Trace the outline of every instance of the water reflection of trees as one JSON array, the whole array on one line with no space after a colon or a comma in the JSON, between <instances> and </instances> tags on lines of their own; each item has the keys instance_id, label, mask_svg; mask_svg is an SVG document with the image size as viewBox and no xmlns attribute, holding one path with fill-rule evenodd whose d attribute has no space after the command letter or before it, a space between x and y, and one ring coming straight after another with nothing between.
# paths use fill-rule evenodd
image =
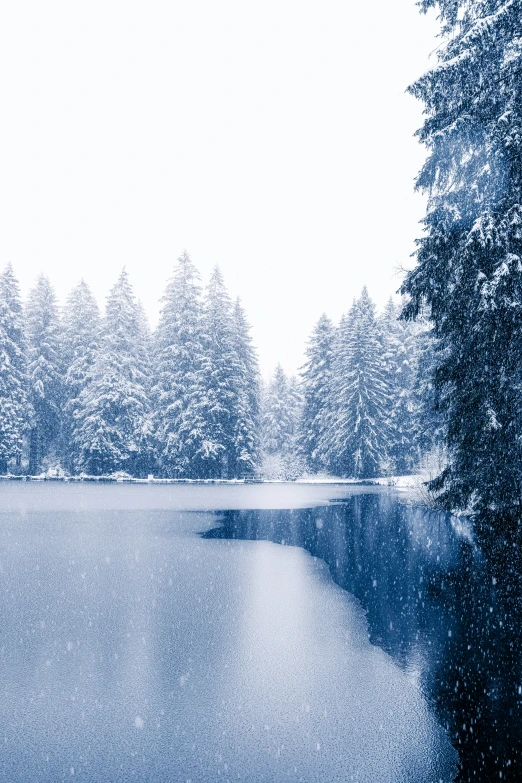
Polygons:
<instances>
[{"instance_id":1,"label":"water reflection of trees","mask_svg":"<svg viewBox=\"0 0 522 783\"><path fill-rule=\"evenodd\" d=\"M392 496L360 495L328 507L300 510L226 511L222 528L211 531L205 536L253 540L262 539L302 547L328 564L334 581L359 599L367 612L370 640L387 651L418 682L446 728L461 758L458 781L521 780L522 776L522 655L521 643L522 615L520 582L499 558L486 560L468 541L456 538L448 516L400 504Z\"/></svg>"}]
</instances>

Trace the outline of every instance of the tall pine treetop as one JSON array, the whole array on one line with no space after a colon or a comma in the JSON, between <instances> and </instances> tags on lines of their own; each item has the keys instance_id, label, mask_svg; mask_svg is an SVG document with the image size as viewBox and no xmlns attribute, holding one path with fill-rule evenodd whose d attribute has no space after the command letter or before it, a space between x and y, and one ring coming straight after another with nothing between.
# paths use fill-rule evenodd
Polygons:
<instances>
[{"instance_id":1,"label":"tall pine treetop","mask_svg":"<svg viewBox=\"0 0 522 783\"><path fill-rule=\"evenodd\" d=\"M320 445L324 432L330 398L332 370L333 350L336 331L330 319L324 313L317 323L307 345L306 354L306 362L300 371L302 380L303 396L303 409L299 442L310 469L316 472L326 466L320 454Z\"/></svg>"},{"instance_id":2,"label":"tall pine treetop","mask_svg":"<svg viewBox=\"0 0 522 783\"><path fill-rule=\"evenodd\" d=\"M62 313L63 355L66 366L66 382L71 388L78 384L82 385L89 367L92 362L95 349L99 343L100 335L100 317L98 305L89 287L83 279L70 293Z\"/></svg>"},{"instance_id":3,"label":"tall pine treetop","mask_svg":"<svg viewBox=\"0 0 522 783\"><path fill-rule=\"evenodd\" d=\"M423 9L438 5L444 24L444 34L451 37L439 51L439 63L410 87L410 92L425 103L427 118L418 135L430 152L417 181L417 187L430 193L428 213L424 221L429 235L419 241L418 265L408 276L404 289L412 298L406 310L407 315L416 315L426 301L437 322L444 317L446 296L458 296L464 282L480 299L481 308L488 307L498 295L506 296L519 273L516 258L522 236L521 186L522 182L522 45L520 41L520 20L522 16L522 0L476 0L472 3L461 0L425 0ZM470 261L463 265L463 250Z\"/></svg>"},{"instance_id":4,"label":"tall pine treetop","mask_svg":"<svg viewBox=\"0 0 522 783\"><path fill-rule=\"evenodd\" d=\"M20 460L24 433L27 428L30 415L27 394L26 360L23 327L22 309L18 284L10 263L0 275L0 473L7 472L9 460L14 458Z\"/></svg>"},{"instance_id":5,"label":"tall pine treetop","mask_svg":"<svg viewBox=\"0 0 522 783\"><path fill-rule=\"evenodd\" d=\"M127 271L124 266L107 299L105 317L105 335L111 342L120 344L123 350L128 347L128 340L133 338L139 332L139 328L143 321L143 314L138 304L131 285Z\"/></svg>"},{"instance_id":6,"label":"tall pine treetop","mask_svg":"<svg viewBox=\"0 0 522 783\"><path fill-rule=\"evenodd\" d=\"M26 332L28 341L29 357L29 378L34 397L38 399L46 399L53 405L57 405L61 387L63 363L60 347L60 327L57 303L54 290L48 278L42 274L38 278L35 286L30 293L26 313Z\"/></svg>"},{"instance_id":7,"label":"tall pine treetop","mask_svg":"<svg viewBox=\"0 0 522 783\"><path fill-rule=\"evenodd\" d=\"M199 376L202 352L201 304L200 277L186 250L178 259L172 278L169 280L163 297L159 323L155 335L155 362L153 396L155 408L155 432L161 468L170 475L193 475L193 460L199 444L196 418L193 414L199 388Z\"/></svg>"},{"instance_id":8,"label":"tall pine treetop","mask_svg":"<svg viewBox=\"0 0 522 783\"><path fill-rule=\"evenodd\" d=\"M148 445L150 430L150 403L148 391L149 375L147 361L147 333L142 306L137 302L125 270L123 270L107 298L106 311L100 343L88 374L88 382L80 393L76 405L74 435L77 468L96 474L122 470L143 474L147 471Z\"/></svg>"},{"instance_id":9,"label":"tall pine treetop","mask_svg":"<svg viewBox=\"0 0 522 783\"><path fill-rule=\"evenodd\" d=\"M264 396L263 411L263 447L269 453L285 452L288 447L291 437L295 434L296 424L293 417L293 406L289 402L290 388L289 381L281 365L278 364Z\"/></svg>"},{"instance_id":10,"label":"tall pine treetop","mask_svg":"<svg viewBox=\"0 0 522 783\"><path fill-rule=\"evenodd\" d=\"M200 329L200 302L201 290L199 273L185 250L178 259L172 278L168 281L165 292L161 300L162 307L156 335L158 368L160 375L165 372L169 375L174 368L171 362L184 362L188 371L193 372L192 364L194 356L199 350L201 340Z\"/></svg>"},{"instance_id":11,"label":"tall pine treetop","mask_svg":"<svg viewBox=\"0 0 522 783\"><path fill-rule=\"evenodd\" d=\"M233 381L235 392L235 404L233 414L233 431L231 453L231 474L240 475L252 472L258 463L260 446L260 376L256 351L253 346L250 334L250 328L241 301L237 297L233 311L233 322L234 344L236 359L235 367L236 371Z\"/></svg>"},{"instance_id":12,"label":"tall pine treetop","mask_svg":"<svg viewBox=\"0 0 522 783\"><path fill-rule=\"evenodd\" d=\"M15 276L11 263L8 263L3 271L0 275L0 318L1 328L18 344L22 343L23 326L22 309L19 284Z\"/></svg>"},{"instance_id":13,"label":"tall pine treetop","mask_svg":"<svg viewBox=\"0 0 522 783\"><path fill-rule=\"evenodd\" d=\"M232 304L219 268L215 266L206 290L202 322L203 349L199 374L199 395L193 411L199 416L201 441L197 456L207 467L209 477L220 477L226 460L228 464L234 438L234 411L236 406L238 389L235 380L240 372L239 360L236 348L232 309Z\"/></svg>"},{"instance_id":14,"label":"tall pine treetop","mask_svg":"<svg viewBox=\"0 0 522 783\"><path fill-rule=\"evenodd\" d=\"M63 385L64 364L61 347L60 323L54 289L46 276L40 274L35 286L30 293L25 315L25 320L28 351L28 369L29 389L33 409L35 414L31 434L29 469L32 474L38 472L42 466L42 460L50 454L56 446L61 426L61 413L64 404Z\"/></svg>"}]
</instances>

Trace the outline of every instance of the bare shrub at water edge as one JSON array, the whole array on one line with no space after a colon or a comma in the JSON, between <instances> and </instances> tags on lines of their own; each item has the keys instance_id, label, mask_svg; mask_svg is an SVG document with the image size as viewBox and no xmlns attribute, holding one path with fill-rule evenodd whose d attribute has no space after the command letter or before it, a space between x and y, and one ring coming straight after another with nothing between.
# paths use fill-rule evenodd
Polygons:
<instances>
[{"instance_id":1,"label":"bare shrub at water edge","mask_svg":"<svg viewBox=\"0 0 522 783\"><path fill-rule=\"evenodd\" d=\"M433 509L440 507L437 493L429 489L429 484L442 473L447 464L447 453L443 446L437 446L421 457L419 464L419 471L416 475L412 476L412 494L413 500Z\"/></svg>"}]
</instances>

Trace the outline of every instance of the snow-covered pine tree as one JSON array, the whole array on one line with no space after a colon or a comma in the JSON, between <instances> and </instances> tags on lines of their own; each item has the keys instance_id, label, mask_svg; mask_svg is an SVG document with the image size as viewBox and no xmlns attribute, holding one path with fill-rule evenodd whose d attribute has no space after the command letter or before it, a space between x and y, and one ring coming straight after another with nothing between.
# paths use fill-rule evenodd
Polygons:
<instances>
[{"instance_id":1,"label":"snow-covered pine tree","mask_svg":"<svg viewBox=\"0 0 522 783\"><path fill-rule=\"evenodd\" d=\"M31 427L29 455L29 472L34 475L41 469L44 458L58 459L55 451L59 441L64 400L63 381L63 373L64 369L61 348L60 324L55 294L52 285L44 275L39 275L35 286L30 293L25 313L25 323L28 353L28 377L30 397L34 414Z\"/></svg>"},{"instance_id":2,"label":"snow-covered pine tree","mask_svg":"<svg viewBox=\"0 0 522 783\"><path fill-rule=\"evenodd\" d=\"M522 531L522 392L522 47L521 38L522 0L421 0L422 10L438 7L445 41L438 51L439 63L410 88L411 93L424 102L427 118L418 135L430 153L417 181L417 188L429 193L424 236L418 241L417 264L405 280L401 290L411 298L403 314L414 319L426 305L438 346L434 379L447 422L448 466L431 488L441 491L441 499L450 509L471 507L477 514L477 531L492 532L499 546L516 531Z\"/></svg>"},{"instance_id":3,"label":"snow-covered pine tree","mask_svg":"<svg viewBox=\"0 0 522 783\"><path fill-rule=\"evenodd\" d=\"M306 352L307 361L301 370L303 397L303 408L300 432L299 443L309 469L315 473L325 467L320 452L320 443L323 436L326 415L329 401L334 341L336 332L335 328L329 318L324 313L318 321L310 338Z\"/></svg>"},{"instance_id":4,"label":"snow-covered pine tree","mask_svg":"<svg viewBox=\"0 0 522 783\"><path fill-rule=\"evenodd\" d=\"M302 397L296 377L288 379L282 367L278 365L270 382L264 392L262 400L262 423L261 436L263 456L263 472L267 478L282 479L294 479L304 471L304 459L301 455L298 440L302 411Z\"/></svg>"},{"instance_id":5,"label":"snow-covered pine tree","mask_svg":"<svg viewBox=\"0 0 522 783\"><path fill-rule=\"evenodd\" d=\"M346 346L349 318L357 305L354 297L350 312L342 314L339 325L334 328L328 395L321 422L320 435L317 448L319 461L326 471L333 474L339 473L339 465L334 462L332 447L332 436L335 426L335 418L338 413L337 405L338 389L335 382L342 374L342 361L346 356Z\"/></svg>"},{"instance_id":6,"label":"snow-covered pine tree","mask_svg":"<svg viewBox=\"0 0 522 783\"><path fill-rule=\"evenodd\" d=\"M331 398L321 450L331 471L343 476L351 476L360 478L377 476L388 459L389 441L389 426L388 421L391 403L389 388L386 381L383 354L378 325L375 316L375 307L365 287L359 300L354 303L346 318L342 322L336 343L332 372Z\"/></svg>"},{"instance_id":7,"label":"snow-covered pine tree","mask_svg":"<svg viewBox=\"0 0 522 783\"><path fill-rule=\"evenodd\" d=\"M92 367L100 341L100 318L98 304L83 278L78 285L71 291L62 313L62 354L65 370L64 390L65 394L64 423L62 437L62 451L64 463L69 471L73 472L77 457L73 448L78 440L75 432L78 423L79 397L88 384Z\"/></svg>"},{"instance_id":8,"label":"snow-covered pine tree","mask_svg":"<svg viewBox=\"0 0 522 783\"><path fill-rule=\"evenodd\" d=\"M198 273L188 254L185 250L177 260L177 265L164 293L159 323L154 336L155 358L153 398L155 410L154 425L160 471L169 476L179 476L194 477L194 456L199 447L199 419L195 413L195 405L200 391L199 372L202 359L201 292Z\"/></svg>"},{"instance_id":9,"label":"snow-covered pine tree","mask_svg":"<svg viewBox=\"0 0 522 783\"><path fill-rule=\"evenodd\" d=\"M219 478L228 475L229 465L235 467L234 440L234 427L238 390L236 382L241 372L237 351L231 301L225 286L220 270L216 267L213 272L205 295L202 323L203 348L202 359L198 372L195 392L189 406L189 415L198 422L197 430L198 446L194 456L194 467L198 476L204 478Z\"/></svg>"},{"instance_id":10,"label":"snow-covered pine tree","mask_svg":"<svg viewBox=\"0 0 522 783\"><path fill-rule=\"evenodd\" d=\"M290 403L289 394L290 394L289 381L281 365L279 363L264 395L262 410L262 440L263 450L268 454L282 454L287 450L290 440L294 437L296 426L294 405Z\"/></svg>"},{"instance_id":11,"label":"snow-covered pine tree","mask_svg":"<svg viewBox=\"0 0 522 783\"><path fill-rule=\"evenodd\" d=\"M137 350L136 354L143 377L143 385L148 401L145 414L140 420L140 430L139 434L140 446L133 464L134 475L145 476L152 472L157 465L154 432L154 410L152 400L154 357L154 343L146 312L141 301L137 300L138 338L136 346Z\"/></svg>"},{"instance_id":12,"label":"snow-covered pine tree","mask_svg":"<svg viewBox=\"0 0 522 783\"><path fill-rule=\"evenodd\" d=\"M239 477L253 473L259 461L260 443L260 377L257 357L249 331L249 326L241 302L237 299L234 306L233 320L234 349L236 356L237 375L234 380L235 398L235 407L233 413L233 436L229 460L229 477Z\"/></svg>"},{"instance_id":13,"label":"snow-covered pine tree","mask_svg":"<svg viewBox=\"0 0 522 783\"><path fill-rule=\"evenodd\" d=\"M419 329L415 324L399 319L401 308L390 298L379 320L383 349L384 375L390 391L389 426L389 472L401 475L410 473L418 466L419 456L416 439L418 410L414 397L414 388L418 362L417 349L418 343L417 334Z\"/></svg>"},{"instance_id":14,"label":"snow-covered pine tree","mask_svg":"<svg viewBox=\"0 0 522 783\"><path fill-rule=\"evenodd\" d=\"M306 459L301 447L300 436L302 430L303 398L300 381L296 376L290 376L288 383L288 409L292 426L292 430L284 454L283 462L285 471L285 478L294 480L303 474L306 469Z\"/></svg>"},{"instance_id":15,"label":"snow-covered pine tree","mask_svg":"<svg viewBox=\"0 0 522 783\"><path fill-rule=\"evenodd\" d=\"M142 450L147 449L150 410L146 356L146 335L144 331L143 312L136 300L126 272L124 269L107 298L106 312L99 347L89 374L89 381L79 395L74 437L78 469L94 475L99 475L119 471L136 472Z\"/></svg>"},{"instance_id":16,"label":"snow-covered pine tree","mask_svg":"<svg viewBox=\"0 0 522 783\"><path fill-rule=\"evenodd\" d=\"M0 275L0 474L7 473L10 460L20 461L22 452L23 439L29 423L29 405L27 393L26 356L26 349L23 332L22 308L18 284L10 263Z\"/></svg>"}]
</instances>

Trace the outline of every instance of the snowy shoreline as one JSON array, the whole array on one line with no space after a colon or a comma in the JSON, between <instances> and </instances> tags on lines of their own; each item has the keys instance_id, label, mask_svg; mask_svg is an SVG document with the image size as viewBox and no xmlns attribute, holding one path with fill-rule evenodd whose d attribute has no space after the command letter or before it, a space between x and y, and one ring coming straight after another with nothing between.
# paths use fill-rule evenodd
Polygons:
<instances>
[{"instance_id":1,"label":"snowy shoreline","mask_svg":"<svg viewBox=\"0 0 522 783\"><path fill-rule=\"evenodd\" d=\"M414 487L417 476L383 477L367 479L337 478L333 477L307 478L300 478L293 481L280 479L213 479L161 478L153 477L143 478L112 476L51 476L42 474L37 476L8 474L0 476L0 481L39 482L86 483L168 484L206 484L211 485L220 484L227 485L272 484L318 484L362 486L388 486L396 488L409 489Z\"/></svg>"},{"instance_id":2,"label":"snowy shoreline","mask_svg":"<svg viewBox=\"0 0 522 783\"><path fill-rule=\"evenodd\" d=\"M361 481L348 479L330 480L298 480L294 481L274 480L222 479L185 479L163 478L135 478L131 477L119 478L108 476L68 476L64 477L17 475L0 475L0 481L41 482L82 483L108 483L163 484L207 484L211 485L220 484L228 485L269 484L297 484L302 483L327 484L375 485L380 484L379 480L365 480Z\"/></svg>"}]
</instances>

